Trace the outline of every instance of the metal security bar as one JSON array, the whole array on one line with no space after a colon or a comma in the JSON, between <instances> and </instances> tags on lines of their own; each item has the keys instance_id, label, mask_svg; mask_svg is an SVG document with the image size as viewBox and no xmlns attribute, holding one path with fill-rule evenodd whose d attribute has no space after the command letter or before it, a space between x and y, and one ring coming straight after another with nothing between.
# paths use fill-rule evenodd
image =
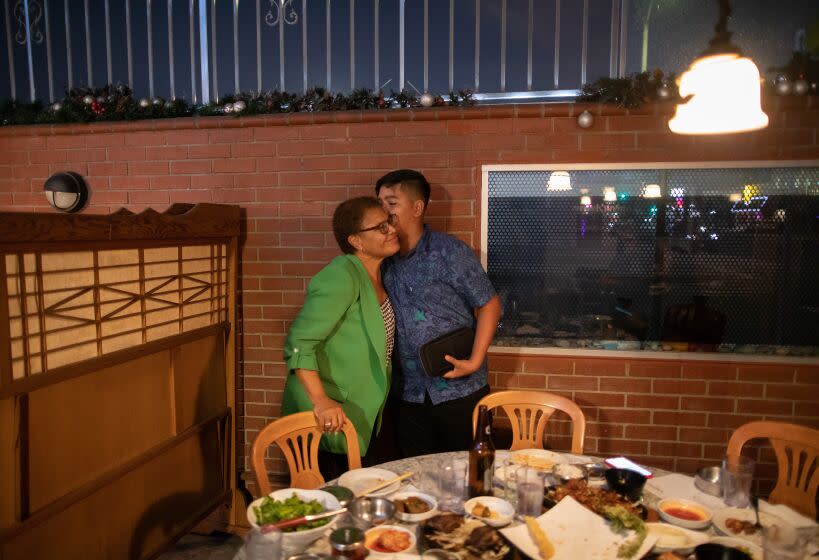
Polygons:
<instances>
[{"instance_id":1,"label":"metal security bar","mask_svg":"<svg viewBox=\"0 0 819 560\"><path fill-rule=\"evenodd\" d=\"M344 84L348 91L362 87L403 89L414 82L427 91L474 90L476 100L489 102L534 100L576 96L582 83L601 77L588 74L589 65L608 66L610 76L625 75L629 0L582 1L582 18L569 26L565 14L575 7L563 0L544 1L476 0L469 2L414 0L212 0L104 0L96 11L98 2L63 0L2 0L9 86L0 86L0 97L60 98L63 88L101 86L105 83L127 83L141 96L172 98L179 96L204 104L231 92L288 88L299 82L303 91L316 86L335 91ZM601 57L589 48L591 20L601 22L611 31L607 59L602 65L590 57ZM577 50L580 82L570 83L565 53ZM546 28L554 35L545 52L536 52L535 35ZM548 80L537 66L550 63L552 72ZM567 39L581 37L579 47L566 47ZM64 48L52 48L53 40L63 41ZM445 45L443 53L433 52L441 44ZM459 69L474 67L466 76ZM27 82L28 92L19 86Z\"/></svg>"}]
</instances>

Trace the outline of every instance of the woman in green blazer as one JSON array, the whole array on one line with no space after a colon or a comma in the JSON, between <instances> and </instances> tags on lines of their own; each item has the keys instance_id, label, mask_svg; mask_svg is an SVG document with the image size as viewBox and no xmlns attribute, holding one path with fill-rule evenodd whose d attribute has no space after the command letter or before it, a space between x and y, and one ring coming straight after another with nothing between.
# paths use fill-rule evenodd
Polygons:
<instances>
[{"instance_id":1,"label":"woman in green blazer","mask_svg":"<svg viewBox=\"0 0 819 560\"><path fill-rule=\"evenodd\" d=\"M390 382L391 358L395 328L394 314L381 279L380 266L383 259L396 253L399 246L393 218L385 212L376 198L359 196L341 203L333 214L333 231L343 255L335 258L310 280L304 304L289 330L284 349L285 359L289 370L282 401L282 415L312 410L325 432L320 444L319 465L324 478L334 478L346 470L346 444L340 428L349 420L357 430L362 455L366 455L373 434L377 433Z\"/></svg>"}]
</instances>

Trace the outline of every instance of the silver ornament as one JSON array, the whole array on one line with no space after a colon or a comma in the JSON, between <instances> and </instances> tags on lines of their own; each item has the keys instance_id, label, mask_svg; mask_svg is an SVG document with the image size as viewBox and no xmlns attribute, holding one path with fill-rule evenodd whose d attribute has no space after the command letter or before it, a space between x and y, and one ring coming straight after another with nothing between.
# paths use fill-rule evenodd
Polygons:
<instances>
[{"instance_id":1,"label":"silver ornament","mask_svg":"<svg viewBox=\"0 0 819 560\"><path fill-rule=\"evenodd\" d=\"M61 110L63 107L62 103L58 102L56 102L51 105L51 109L53 112L57 112Z\"/></svg>"},{"instance_id":2,"label":"silver ornament","mask_svg":"<svg viewBox=\"0 0 819 560\"><path fill-rule=\"evenodd\" d=\"M152 101L154 105L162 105L163 103L163 102L162 98L158 97L155 97Z\"/></svg>"},{"instance_id":3,"label":"silver ornament","mask_svg":"<svg viewBox=\"0 0 819 560\"><path fill-rule=\"evenodd\" d=\"M90 95L86 95L85 97L84 95L83 102L87 105L89 105L95 101L94 97Z\"/></svg>"},{"instance_id":4,"label":"silver ornament","mask_svg":"<svg viewBox=\"0 0 819 560\"><path fill-rule=\"evenodd\" d=\"M594 117L588 110L584 110L577 118L577 124L582 128L587 129L591 127L594 123Z\"/></svg>"},{"instance_id":5,"label":"silver ornament","mask_svg":"<svg viewBox=\"0 0 819 560\"><path fill-rule=\"evenodd\" d=\"M237 113L244 111L246 108L246 104L244 101L240 100L233 103L233 110L236 114Z\"/></svg>"},{"instance_id":6,"label":"silver ornament","mask_svg":"<svg viewBox=\"0 0 819 560\"><path fill-rule=\"evenodd\" d=\"M100 103L104 103L106 100L104 96L98 96L96 99L97 102Z\"/></svg>"},{"instance_id":7,"label":"silver ornament","mask_svg":"<svg viewBox=\"0 0 819 560\"><path fill-rule=\"evenodd\" d=\"M672 94L671 88L666 85L661 85L657 90L657 97L660 99L669 99Z\"/></svg>"},{"instance_id":8,"label":"silver ornament","mask_svg":"<svg viewBox=\"0 0 819 560\"><path fill-rule=\"evenodd\" d=\"M223 108L223 112L226 114L229 114L233 112L233 105L230 103L226 103Z\"/></svg>"},{"instance_id":9,"label":"silver ornament","mask_svg":"<svg viewBox=\"0 0 819 560\"><path fill-rule=\"evenodd\" d=\"M434 97L429 93L425 93L420 96L420 104L424 107L432 107L435 101Z\"/></svg>"},{"instance_id":10,"label":"silver ornament","mask_svg":"<svg viewBox=\"0 0 819 560\"><path fill-rule=\"evenodd\" d=\"M141 98L139 102L139 106L142 108L146 108L150 106L150 101L146 98Z\"/></svg>"},{"instance_id":11,"label":"silver ornament","mask_svg":"<svg viewBox=\"0 0 819 560\"><path fill-rule=\"evenodd\" d=\"M792 88L792 83L787 77L783 76L779 76L776 80L775 85L775 90L777 94L782 96L791 94Z\"/></svg>"},{"instance_id":12,"label":"silver ornament","mask_svg":"<svg viewBox=\"0 0 819 560\"><path fill-rule=\"evenodd\" d=\"M793 87L793 93L797 95L805 95L808 91L810 87L807 81L803 79L799 79L794 82Z\"/></svg>"},{"instance_id":13,"label":"silver ornament","mask_svg":"<svg viewBox=\"0 0 819 560\"><path fill-rule=\"evenodd\" d=\"M165 107L166 109L170 109L174 107L172 106L174 105L173 101L166 101L165 103Z\"/></svg>"}]
</instances>

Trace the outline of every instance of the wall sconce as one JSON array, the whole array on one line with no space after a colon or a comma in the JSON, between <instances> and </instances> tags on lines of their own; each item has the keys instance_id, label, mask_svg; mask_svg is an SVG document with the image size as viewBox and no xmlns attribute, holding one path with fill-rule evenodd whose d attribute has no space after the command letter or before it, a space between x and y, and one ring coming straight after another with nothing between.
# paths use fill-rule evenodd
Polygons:
<instances>
[{"instance_id":1,"label":"wall sconce","mask_svg":"<svg viewBox=\"0 0 819 560\"><path fill-rule=\"evenodd\" d=\"M656 184L646 184L643 190L642 196L645 198L659 198L662 196L661 189L660 185Z\"/></svg>"},{"instance_id":2,"label":"wall sconce","mask_svg":"<svg viewBox=\"0 0 819 560\"><path fill-rule=\"evenodd\" d=\"M555 171L551 173L547 183L547 191L566 191L571 190L571 181L569 173L565 171Z\"/></svg>"},{"instance_id":3,"label":"wall sconce","mask_svg":"<svg viewBox=\"0 0 819 560\"><path fill-rule=\"evenodd\" d=\"M46 197L50 205L57 210L70 213L79 211L83 208L88 199L89 192L86 184L83 178L80 174L73 172L61 172L53 175L47 179L44 185L44 189Z\"/></svg>"},{"instance_id":4,"label":"wall sconce","mask_svg":"<svg viewBox=\"0 0 819 560\"><path fill-rule=\"evenodd\" d=\"M727 19L731 12L729 0L719 0L720 16L715 28L715 36L709 41L709 46L680 78L679 93L686 101L677 105L675 116L669 122L670 131L679 134L718 134L742 132L760 129L768 126L768 116L761 110L760 75L758 69L751 59L743 56L739 48L730 42L732 33L727 30Z\"/></svg>"}]
</instances>

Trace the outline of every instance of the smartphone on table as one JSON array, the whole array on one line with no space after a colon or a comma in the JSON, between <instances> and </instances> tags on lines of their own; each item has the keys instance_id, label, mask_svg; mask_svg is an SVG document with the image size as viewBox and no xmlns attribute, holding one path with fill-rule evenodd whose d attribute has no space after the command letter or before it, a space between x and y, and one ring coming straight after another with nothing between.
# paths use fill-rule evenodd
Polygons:
<instances>
[{"instance_id":1,"label":"smartphone on table","mask_svg":"<svg viewBox=\"0 0 819 560\"><path fill-rule=\"evenodd\" d=\"M611 467L627 469L635 471L641 474L647 478L652 478L652 472L625 457L620 457L610 458L605 460L605 464Z\"/></svg>"}]
</instances>

